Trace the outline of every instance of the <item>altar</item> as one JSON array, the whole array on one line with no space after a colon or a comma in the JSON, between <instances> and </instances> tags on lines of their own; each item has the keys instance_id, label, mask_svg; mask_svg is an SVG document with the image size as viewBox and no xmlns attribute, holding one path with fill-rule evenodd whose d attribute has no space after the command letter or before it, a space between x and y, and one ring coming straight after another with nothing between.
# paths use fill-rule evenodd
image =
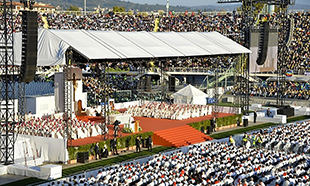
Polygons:
<instances>
[{"instance_id":1,"label":"altar","mask_svg":"<svg viewBox=\"0 0 310 186\"><path fill-rule=\"evenodd\" d=\"M68 74L70 71L70 78L67 83L69 84L71 92L69 93L71 96L72 103L71 108L71 110L77 112L79 106L82 108L86 108L87 106L87 93L83 93L82 71L80 68L74 67L66 71ZM60 112L64 112L64 88L65 90L64 80L65 72L58 72L60 73L55 73L55 81L54 85L55 87L54 91L55 99L55 105L56 111ZM81 105L79 105L78 104L79 100Z\"/></svg>"}]
</instances>

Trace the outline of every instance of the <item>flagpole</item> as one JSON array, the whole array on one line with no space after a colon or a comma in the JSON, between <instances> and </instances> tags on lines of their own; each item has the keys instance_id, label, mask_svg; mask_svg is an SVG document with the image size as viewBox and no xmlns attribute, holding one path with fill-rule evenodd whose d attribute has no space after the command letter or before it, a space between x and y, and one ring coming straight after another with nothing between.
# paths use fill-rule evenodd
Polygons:
<instances>
[{"instance_id":1,"label":"flagpole","mask_svg":"<svg viewBox=\"0 0 310 186\"><path fill-rule=\"evenodd\" d=\"M84 0L84 15L86 15L86 1L88 0Z\"/></svg>"},{"instance_id":2,"label":"flagpole","mask_svg":"<svg viewBox=\"0 0 310 186\"><path fill-rule=\"evenodd\" d=\"M167 18L169 14L169 0L167 0L166 9L167 9L166 14Z\"/></svg>"}]
</instances>

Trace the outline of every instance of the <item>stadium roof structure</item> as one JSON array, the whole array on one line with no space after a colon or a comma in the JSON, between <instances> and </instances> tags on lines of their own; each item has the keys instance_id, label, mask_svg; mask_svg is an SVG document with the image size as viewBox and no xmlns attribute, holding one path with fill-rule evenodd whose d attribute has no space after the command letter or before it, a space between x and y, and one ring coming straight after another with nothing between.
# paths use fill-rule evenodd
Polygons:
<instances>
[{"instance_id":1,"label":"stadium roof structure","mask_svg":"<svg viewBox=\"0 0 310 186\"><path fill-rule=\"evenodd\" d=\"M89 61L103 61L127 59L141 59L162 58L185 57L227 55L234 54L251 53L251 51L230 39L217 32L207 32L209 33L193 32L182 33L176 32L126 32L104 31L69 30L59 30L39 29L38 34L38 55L37 66L43 66L60 65L65 64L65 52L69 47ZM21 65L21 46L22 36L20 32L14 35L14 41L15 65Z\"/></svg>"}]
</instances>

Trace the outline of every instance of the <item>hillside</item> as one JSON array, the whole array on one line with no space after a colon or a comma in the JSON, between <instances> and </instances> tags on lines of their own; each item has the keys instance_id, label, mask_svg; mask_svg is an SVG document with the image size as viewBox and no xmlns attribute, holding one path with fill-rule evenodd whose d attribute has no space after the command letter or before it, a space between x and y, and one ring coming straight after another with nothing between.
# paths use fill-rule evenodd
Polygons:
<instances>
[{"instance_id":1,"label":"hillside","mask_svg":"<svg viewBox=\"0 0 310 186\"><path fill-rule=\"evenodd\" d=\"M87 10L90 11L94 10L95 7L98 7L99 4L101 8L107 7L112 8L115 6L125 7L126 11L131 10L147 11L162 10L166 10L166 6L164 5L156 5L140 4L128 2L117 0L87 0ZM37 0L37 2L40 2L53 5L54 7L58 6L62 7L63 10L67 10L71 5L79 7L83 7L84 5L84 1L82 0ZM173 10L177 12L182 12L190 9L189 7L179 6L170 6L170 10Z\"/></svg>"}]
</instances>

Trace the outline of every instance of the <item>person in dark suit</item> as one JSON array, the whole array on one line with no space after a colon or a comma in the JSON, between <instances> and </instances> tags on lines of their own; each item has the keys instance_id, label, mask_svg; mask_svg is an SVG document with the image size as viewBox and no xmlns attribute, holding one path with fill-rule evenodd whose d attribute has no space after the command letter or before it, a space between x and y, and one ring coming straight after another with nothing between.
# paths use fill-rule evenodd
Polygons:
<instances>
[{"instance_id":1,"label":"person in dark suit","mask_svg":"<svg viewBox=\"0 0 310 186\"><path fill-rule=\"evenodd\" d=\"M99 148L99 144L97 141L94 148L95 154L95 158L97 161L97 158L101 159L100 155L99 151L100 152Z\"/></svg>"},{"instance_id":2,"label":"person in dark suit","mask_svg":"<svg viewBox=\"0 0 310 186\"><path fill-rule=\"evenodd\" d=\"M136 148L136 152L141 152L141 146L140 148L141 142L139 138L140 137L136 137L135 142Z\"/></svg>"},{"instance_id":3,"label":"person in dark suit","mask_svg":"<svg viewBox=\"0 0 310 186\"><path fill-rule=\"evenodd\" d=\"M105 144L104 147L102 150L102 157L107 158L108 156L108 150Z\"/></svg>"},{"instance_id":4,"label":"person in dark suit","mask_svg":"<svg viewBox=\"0 0 310 186\"><path fill-rule=\"evenodd\" d=\"M153 146L152 138L150 135L147 139L148 149L148 151L152 151L152 144Z\"/></svg>"},{"instance_id":5,"label":"person in dark suit","mask_svg":"<svg viewBox=\"0 0 310 186\"><path fill-rule=\"evenodd\" d=\"M210 120L211 131L209 132L213 132L214 128L214 121L212 117Z\"/></svg>"},{"instance_id":6,"label":"person in dark suit","mask_svg":"<svg viewBox=\"0 0 310 186\"><path fill-rule=\"evenodd\" d=\"M113 138L110 143L111 143L111 148L112 152L114 155L118 155L117 148L117 142L116 138Z\"/></svg>"},{"instance_id":7,"label":"person in dark suit","mask_svg":"<svg viewBox=\"0 0 310 186\"><path fill-rule=\"evenodd\" d=\"M267 110L267 114L266 112L267 116L267 117L271 117L271 112L269 107Z\"/></svg>"},{"instance_id":8,"label":"person in dark suit","mask_svg":"<svg viewBox=\"0 0 310 186\"><path fill-rule=\"evenodd\" d=\"M257 117L257 111L255 109L254 114L254 123L256 123Z\"/></svg>"},{"instance_id":9,"label":"person in dark suit","mask_svg":"<svg viewBox=\"0 0 310 186\"><path fill-rule=\"evenodd\" d=\"M210 120L210 124L212 129L211 130L212 132L216 132L216 126L217 128L216 122L216 118L214 117Z\"/></svg>"}]
</instances>

